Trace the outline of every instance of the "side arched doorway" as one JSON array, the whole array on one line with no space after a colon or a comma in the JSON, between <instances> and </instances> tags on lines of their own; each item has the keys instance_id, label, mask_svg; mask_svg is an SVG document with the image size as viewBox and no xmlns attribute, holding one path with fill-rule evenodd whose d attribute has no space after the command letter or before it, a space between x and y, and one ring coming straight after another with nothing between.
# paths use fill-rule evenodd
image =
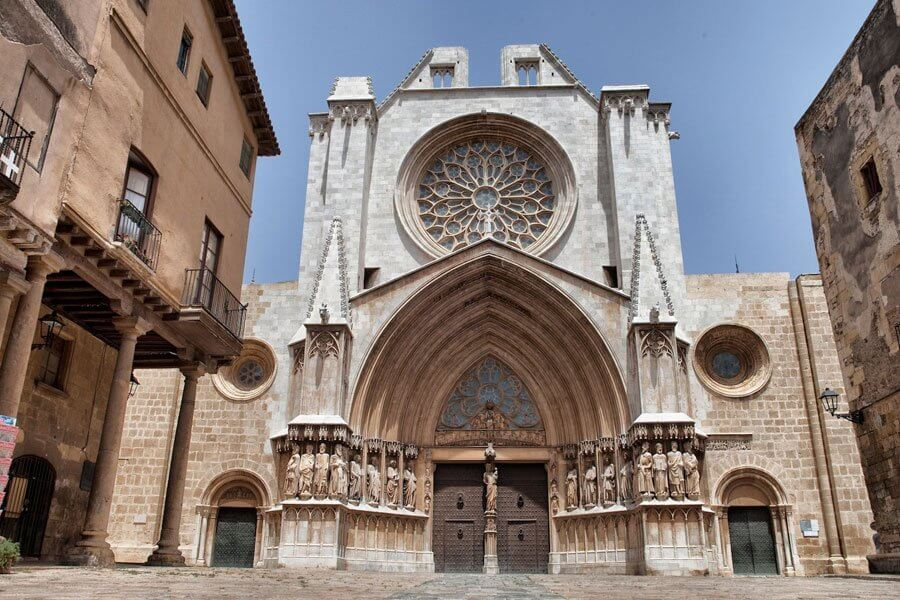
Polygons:
<instances>
[{"instance_id":1,"label":"side arched doorway","mask_svg":"<svg viewBox=\"0 0 900 600\"><path fill-rule=\"evenodd\" d=\"M0 535L20 544L20 552L23 557L40 557L43 540L55 486L55 470L47 460L37 456L26 455L15 458L11 465L0 522Z\"/></svg>"},{"instance_id":2,"label":"side arched doorway","mask_svg":"<svg viewBox=\"0 0 900 600\"><path fill-rule=\"evenodd\" d=\"M757 468L740 468L728 472L722 477L716 487L719 544L723 570L739 576L796 575L797 563L794 535L790 528L792 509L781 486L772 475Z\"/></svg>"},{"instance_id":3,"label":"side arched doorway","mask_svg":"<svg viewBox=\"0 0 900 600\"><path fill-rule=\"evenodd\" d=\"M209 485L203 497L203 503L197 507L199 522L194 564L201 566L250 568L262 564L265 548L264 512L270 503L268 490L260 478L253 473L243 470L234 470L222 474Z\"/></svg>"}]
</instances>

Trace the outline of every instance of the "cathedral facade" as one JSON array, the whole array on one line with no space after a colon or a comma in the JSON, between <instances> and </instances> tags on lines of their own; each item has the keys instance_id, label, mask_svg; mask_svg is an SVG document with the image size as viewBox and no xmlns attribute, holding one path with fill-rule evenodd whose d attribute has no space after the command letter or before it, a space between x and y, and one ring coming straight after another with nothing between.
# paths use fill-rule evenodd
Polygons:
<instances>
[{"instance_id":1,"label":"cathedral facade","mask_svg":"<svg viewBox=\"0 0 900 600\"><path fill-rule=\"evenodd\" d=\"M520 45L502 49L499 86L469 87L467 50L440 47L428 51L396 88L378 103L367 77L337 77L327 99L327 111L310 115L310 157L299 281L244 286L243 301L248 303L244 350L233 364L199 380L178 534L188 564L420 571L670 574L809 574L865 571L871 543L871 516L851 425L824 414L818 397L827 386L840 391L841 373L819 277L772 274L685 275L669 145L679 136L670 126L669 104L653 101L645 85L605 86L596 95L545 45ZM182 379L177 372L135 373L143 385L130 402L110 525L111 542L119 561L145 561L159 536Z\"/></svg>"}]
</instances>

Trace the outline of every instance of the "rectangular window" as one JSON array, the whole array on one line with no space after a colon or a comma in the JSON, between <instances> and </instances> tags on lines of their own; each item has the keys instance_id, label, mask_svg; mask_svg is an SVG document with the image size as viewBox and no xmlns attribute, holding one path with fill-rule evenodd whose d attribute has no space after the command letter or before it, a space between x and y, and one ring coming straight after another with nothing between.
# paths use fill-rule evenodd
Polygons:
<instances>
[{"instance_id":1,"label":"rectangular window","mask_svg":"<svg viewBox=\"0 0 900 600\"><path fill-rule=\"evenodd\" d=\"M619 288L618 275L618 271L616 266L602 266L606 285L612 288Z\"/></svg>"},{"instance_id":2,"label":"rectangular window","mask_svg":"<svg viewBox=\"0 0 900 600\"><path fill-rule=\"evenodd\" d=\"M860 174L864 185L867 196L867 201L870 201L882 191L882 188L875 163L874 158L870 158L863 166L860 170Z\"/></svg>"},{"instance_id":3,"label":"rectangular window","mask_svg":"<svg viewBox=\"0 0 900 600\"><path fill-rule=\"evenodd\" d=\"M248 178L251 172L254 153L253 147L247 139L243 137L239 164L242 171Z\"/></svg>"},{"instance_id":4,"label":"rectangular window","mask_svg":"<svg viewBox=\"0 0 900 600\"><path fill-rule=\"evenodd\" d=\"M217 271L222 241L222 235L207 219L204 225L203 236L201 244L200 257L200 267L209 269L214 275Z\"/></svg>"},{"instance_id":5,"label":"rectangular window","mask_svg":"<svg viewBox=\"0 0 900 600\"><path fill-rule=\"evenodd\" d=\"M179 70L186 75L192 46L192 36L186 27L182 34L176 63Z\"/></svg>"},{"instance_id":6,"label":"rectangular window","mask_svg":"<svg viewBox=\"0 0 900 600\"><path fill-rule=\"evenodd\" d=\"M132 204L137 210L145 215L149 214L150 196L152 187L153 177L147 170L132 162L130 162L127 168L124 193L123 198Z\"/></svg>"},{"instance_id":7,"label":"rectangular window","mask_svg":"<svg viewBox=\"0 0 900 600\"><path fill-rule=\"evenodd\" d=\"M26 68L13 112L13 117L25 130L34 132L28 163L38 172L42 170L54 124L59 96L49 83L30 63Z\"/></svg>"},{"instance_id":8,"label":"rectangular window","mask_svg":"<svg viewBox=\"0 0 900 600\"><path fill-rule=\"evenodd\" d=\"M42 365L39 370L38 376L38 380L47 385L57 389L62 390L64 386L64 380L68 359L70 342L67 341L57 336L53 340L51 344L43 349Z\"/></svg>"},{"instance_id":9,"label":"rectangular window","mask_svg":"<svg viewBox=\"0 0 900 600\"><path fill-rule=\"evenodd\" d=\"M205 63L201 63L196 92L204 106L208 106L213 77Z\"/></svg>"},{"instance_id":10,"label":"rectangular window","mask_svg":"<svg viewBox=\"0 0 900 600\"><path fill-rule=\"evenodd\" d=\"M364 279L363 288L368 289L373 287L377 284L379 271L380 269L376 267L365 267L364 270Z\"/></svg>"}]
</instances>

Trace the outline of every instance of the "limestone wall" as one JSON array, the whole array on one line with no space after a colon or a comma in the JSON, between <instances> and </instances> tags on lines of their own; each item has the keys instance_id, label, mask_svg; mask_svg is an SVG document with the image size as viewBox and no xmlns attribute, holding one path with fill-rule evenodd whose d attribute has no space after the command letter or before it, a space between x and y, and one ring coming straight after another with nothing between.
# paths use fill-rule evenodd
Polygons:
<instances>
[{"instance_id":1,"label":"limestone wall","mask_svg":"<svg viewBox=\"0 0 900 600\"><path fill-rule=\"evenodd\" d=\"M816 246L843 373L844 389L852 408L863 410L865 421L856 428L877 526L885 552L900 552L900 466L897 462L900 437L897 432L900 421L900 372L897 368L900 346L900 160L896 151L900 137L900 54L897 49L899 3L894 0L880 0L826 84L795 128ZM881 190L873 195L864 181L863 170L873 164Z\"/></svg>"}]
</instances>

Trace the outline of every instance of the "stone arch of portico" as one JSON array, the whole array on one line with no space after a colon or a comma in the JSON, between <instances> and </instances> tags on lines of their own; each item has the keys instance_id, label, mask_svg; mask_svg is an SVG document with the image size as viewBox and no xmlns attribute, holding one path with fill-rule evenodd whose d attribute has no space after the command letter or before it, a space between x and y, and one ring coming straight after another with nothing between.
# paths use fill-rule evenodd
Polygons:
<instances>
[{"instance_id":1,"label":"stone arch of portico","mask_svg":"<svg viewBox=\"0 0 900 600\"><path fill-rule=\"evenodd\" d=\"M244 469L231 469L216 476L206 487L197 508L197 523L194 547L194 563L199 566L210 565L216 536L218 511L221 507L257 509L256 539L253 564L261 567L264 556L266 530L265 525L264 512L271 504L271 495L264 480L254 472Z\"/></svg>"},{"instance_id":2,"label":"stone arch of portico","mask_svg":"<svg viewBox=\"0 0 900 600\"><path fill-rule=\"evenodd\" d=\"M606 341L582 308L558 287L524 264L514 261L518 255L509 251L511 259L498 253L483 253L441 274L412 295L387 322L367 352L351 396L350 427L366 436L400 440L424 446L431 445L444 402L462 374L481 358L492 355L508 365L525 383L543 420L549 446L624 432L630 422L623 378Z\"/></svg>"}]
</instances>

